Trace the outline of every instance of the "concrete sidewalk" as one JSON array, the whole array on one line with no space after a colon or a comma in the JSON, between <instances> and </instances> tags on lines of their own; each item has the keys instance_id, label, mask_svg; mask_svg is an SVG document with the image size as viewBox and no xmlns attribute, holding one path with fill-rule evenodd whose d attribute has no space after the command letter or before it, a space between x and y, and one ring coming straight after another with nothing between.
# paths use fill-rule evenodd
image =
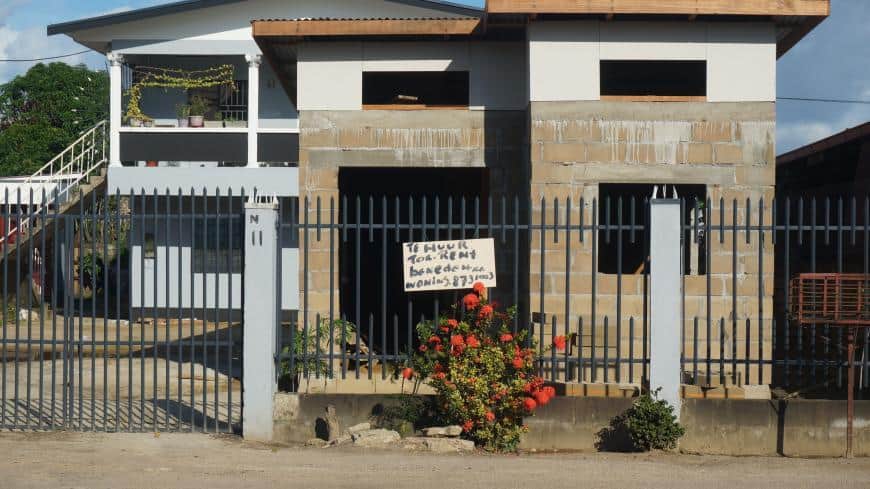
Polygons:
<instances>
[{"instance_id":1,"label":"concrete sidewalk","mask_svg":"<svg viewBox=\"0 0 870 489\"><path fill-rule=\"evenodd\" d=\"M274 447L246 443L239 438L184 434L161 435L147 434L0 433L0 487L11 489L26 488L214 488L385 488L443 489L452 488L657 488L668 489L712 487L749 489L846 488L870 487L870 460L702 457L666 454L527 454L519 456L438 456L387 451L344 449L313 449Z\"/></svg>"}]
</instances>

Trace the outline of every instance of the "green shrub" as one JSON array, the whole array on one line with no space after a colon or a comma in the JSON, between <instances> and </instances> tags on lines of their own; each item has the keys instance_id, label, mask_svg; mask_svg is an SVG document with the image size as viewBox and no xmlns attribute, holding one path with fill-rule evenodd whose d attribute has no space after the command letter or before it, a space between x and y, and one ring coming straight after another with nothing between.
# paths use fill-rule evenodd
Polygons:
<instances>
[{"instance_id":1,"label":"green shrub","mask_svg":"<svg viewBox=\"0 0 870 489\"><path fill-rule=\"evenodd\" d=\"M300 376L306 374L311 377L331 375L327 361L330 350L335 348L335 344L341 341L342 336L349 339L355 334L356 328L354 324L344 320L334 320L331 327L328 319L322 319L319 325L313 325L307 333L294 325L290 326L297 329L293 338L293 344L282 347L282 358L279 369L279 386L284 390L294 390ZM290 355L294 356L295 360L291 369Z\"/></svg>"},{"instance_id":2,"label":"green shrub","mask_svg":"<svg viewBox=\"0 0 870 489\"><path fill-rule=\"evenodd\" d=\"M537 375L538 368L536 343L523 328L514 333L511 326L516 313L515 307L501 313L485 298L485 286L478 281L474 286L474 291L464 296L449 315L445 315L436 321L423 321L417 325L418 347L412 365L403 371L403 377L421 379L435 391L438 414L447 424L462 426L464 438L474 441L477 446L492 452L516 452L522 433L528 432L523 418L532 416L536 408L546 405L556 395L553 386L545 386L543 378ZM564 348L565 338L560 336L553 339L556 348Z\"/></svg>"},{"instance_id":3,"label":"green shrub","mask_svg":"<svg viewBox=\"0 0 870 489\"><path fill-rule=\"evenodd\" d=\"M674 408L664 400L658 398L658 390L652 394L644 394L635 401L630 409L613 419L609 425L598 433L599 440L596 444L599 450L612 451L630 451L669 450L675 448L679 439L685 434L685 430L678 422L674 412Z\"/></svg>"},{"instance_id":4,"label":"green shrub","mask_svg":"<svg viewBox=\"0 0 870 489\"><path fill-rule=\"evenodd\" d=\"M102 258L92 253L89 253L79 258L77 273L82 277L83 285L96 291L101 291L103 286L103 272L104 264Z\"/></svg>"}]
</instances>

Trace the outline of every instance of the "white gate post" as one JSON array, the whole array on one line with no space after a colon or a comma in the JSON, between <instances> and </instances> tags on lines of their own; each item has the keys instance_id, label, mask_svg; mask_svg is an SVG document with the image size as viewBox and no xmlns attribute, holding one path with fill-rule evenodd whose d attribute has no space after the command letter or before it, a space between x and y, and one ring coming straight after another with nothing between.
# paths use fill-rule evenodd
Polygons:
<instances>
[{"instance_id":1,"label":"white gate post","mask_svg":"<svg viewBox=\"0 0 870 489\"><path fill-rule=\"evenodd\" d=\"M278 203L270 200L267 204L252 201L245 204L245 250L243 320L243 429L243 438L267 442L273 439L273 399L277 388L276 365L276 337L278 297L277 288L278 272L277 265L278 223Z\"/></svg>"},{"instance_id":2,"label":"white gate post","mask_svg":"<svg viewBox=\"0 0 870 489\"><path fill-rule=\"evenodd\" d=\"M679 199L653 198L650 202L650 267L651 271L650 288L650 311L651 315L650 338L650 392L660 389L659 397L674 407L676 417L680 416L681 400L680 391L682 376L680 363L681 351L682 269L683 265L681 241L680 205Z\"/></svg>"}]
</instances>

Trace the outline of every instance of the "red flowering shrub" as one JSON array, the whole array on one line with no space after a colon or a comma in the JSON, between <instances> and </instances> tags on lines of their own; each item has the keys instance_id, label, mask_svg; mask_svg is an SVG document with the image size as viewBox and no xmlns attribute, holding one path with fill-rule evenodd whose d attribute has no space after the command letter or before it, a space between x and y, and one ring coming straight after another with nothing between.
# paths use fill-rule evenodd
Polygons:
<instances>
[{"instance_id":1,"label":"red flowering shrub","mask_svg":"<svg viewBox=\"0 0 870 489\"><path fill-rule=\"evenodd\" d=\"M417 330L421 345L444 345L441 349L421 347L414 358L414 375L424 379L438 394L437 404L442 418L446 421L463 427L465 437L490 451L515 451L524 432L523 417L532 415L537 406L547 404L556 392L543 386L543 380L536 375L534 344L527 345L527 332L521 330L515 334L509 330L515 311L501 312L483 297L485 289L481 284L475 284L474 291L463 298L459 307L454 308L455 318L442 317L439 321L419 323Z\"/></svg>"}]
</instances>

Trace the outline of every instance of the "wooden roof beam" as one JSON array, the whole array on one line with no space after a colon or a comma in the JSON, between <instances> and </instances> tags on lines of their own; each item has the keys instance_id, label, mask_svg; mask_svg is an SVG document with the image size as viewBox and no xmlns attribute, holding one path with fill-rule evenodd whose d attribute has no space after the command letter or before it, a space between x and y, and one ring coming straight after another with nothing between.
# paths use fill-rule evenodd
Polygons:
<instances>
[{"instance_id":1,"label":"wooden roof beam","mask_svg":"<svg viewBox=\"0 0 870 489\"><path fill-rule=\"evenodd\" d=\"M471 35L481 24L481 18L458 18L456 19L361 19L287 20L258 20L252 22L254 38L277 37L319 37L342 36L432 36Z\"/></svg>"},{"instance_id":2,"label":"wooden roof beam","mask_svg":"<svg viewBox=\"0 0 870 489\"><path fill-rule=\"evenodd\" d=\"M487 13L544 14L587 14L591 15L624 14L702 15L797 16L830 16L830 0L488 0L486 7Z\"/></svg>"}]
</instances>

